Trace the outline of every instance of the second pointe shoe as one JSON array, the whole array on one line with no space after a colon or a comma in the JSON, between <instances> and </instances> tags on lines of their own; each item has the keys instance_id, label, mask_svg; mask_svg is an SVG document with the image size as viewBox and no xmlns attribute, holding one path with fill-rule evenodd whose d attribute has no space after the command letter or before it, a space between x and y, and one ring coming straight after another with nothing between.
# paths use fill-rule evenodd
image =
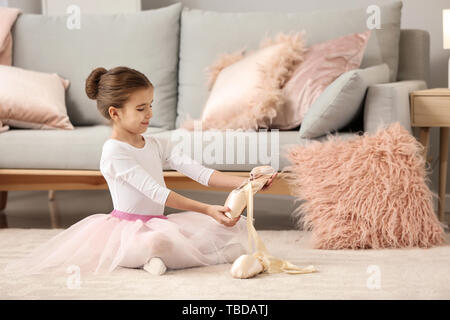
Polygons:
<instances>
[{"instance_id":1,"label":"second pointe shoe","mask_svg":"<svg viewBox=\"0 0 450 320\"><path fill-rule=\"evenodd\" d=\"M252 255L247 255L245 254L236 259L232 266L230 271L231 275L235 278L245 279L253 277L260 273L264 271L264 268L260 261Z\"/></svg>"},{"instance_id":2,"label":"second pointe shoe","mask_svg":"<svg viewBox=\"0 0 450 320\"><path fill-rule=\"evenodd\" d=\"M143 267L143 269L150 273L150 274L157 275L161 275L165 273L167 269L167 268L164 262L158 257L152 257Z\"/></svg>"}]
</instances>

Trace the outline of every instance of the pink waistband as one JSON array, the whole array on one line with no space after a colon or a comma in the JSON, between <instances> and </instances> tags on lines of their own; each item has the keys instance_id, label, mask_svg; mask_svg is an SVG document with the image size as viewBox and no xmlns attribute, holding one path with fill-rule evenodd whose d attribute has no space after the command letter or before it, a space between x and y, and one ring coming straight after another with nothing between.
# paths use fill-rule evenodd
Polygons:
<instances>
[{"instance_id":1,"label":"pink waistband","mask_svg":"<svg viewBox=\"0 0 450 320\"><path fill-rule=\"evenodd\" d=\"M117 210L114 209L110 214L118 218L131 221L134 221L139 219L145 222L153 218L168 219L166 216L162 215L145 215L130 213L125 212Z\"/></svg>"}]
</instances>

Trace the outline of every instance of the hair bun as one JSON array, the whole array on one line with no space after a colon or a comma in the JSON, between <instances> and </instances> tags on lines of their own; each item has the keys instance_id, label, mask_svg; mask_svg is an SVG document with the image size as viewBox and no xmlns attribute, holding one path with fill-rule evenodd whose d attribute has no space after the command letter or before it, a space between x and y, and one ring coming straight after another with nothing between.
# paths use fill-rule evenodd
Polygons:
<instances>
[{"instance_id":1,"label":"hair bun","mask_svg":"<svg viewBox=\"0 0 450 320\"><path fill-rule=\"evenodd\" d=\"M90 99L96 99L98 94L98 90L99 84L100 79L103 74L107 73L106 69L102 67L98 67L92 71L86 80L85 90L87 95Z\"/></svg>"}]
</instances>

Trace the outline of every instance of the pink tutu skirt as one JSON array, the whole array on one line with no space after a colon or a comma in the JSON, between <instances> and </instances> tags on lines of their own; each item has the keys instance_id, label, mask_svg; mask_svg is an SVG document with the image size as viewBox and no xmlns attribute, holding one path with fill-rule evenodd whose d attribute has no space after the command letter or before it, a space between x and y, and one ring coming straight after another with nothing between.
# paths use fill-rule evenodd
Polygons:
<instances>
[{"instance_id":1,"label":"pink tutu skirt","mask_svg":"<svg viewBox=\"0 0 450 320\"><path fill-rule=\"evenodd\" d=\"M38 274L48 272L66 274L69 267L78 267L81 274L90 274L109 273L118 267L135 268L140 268L153 257L160 257L169 269L176 269L227 263L231 263L229 255L224 255L225 249L230 246L237 246L241 248L233 259L248 252L247 243L248 236L246 224L246 217L242 215L240 219L232 228L221 224L211 217L202 213L187 211L173 214L152 216L132 214L114 210L109 214L98 213L88 216L55 236L40 246L27 256L11 263L6 266L5 271L18 275Z\"/></svg>"}]
</instances>

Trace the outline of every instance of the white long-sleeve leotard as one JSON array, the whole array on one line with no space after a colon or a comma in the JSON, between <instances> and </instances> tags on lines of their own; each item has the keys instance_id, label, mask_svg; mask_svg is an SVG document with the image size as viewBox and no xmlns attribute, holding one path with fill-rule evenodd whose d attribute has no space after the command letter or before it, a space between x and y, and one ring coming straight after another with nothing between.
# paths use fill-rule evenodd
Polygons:
<instances>
[{"instance_id":1,"label":"white long-sleeve leotard","mask_svg":"<svg viewBox=\"0 0 450 320\"><path fill-rule=\"evenodd\" d=\"M169 140L165 138L144 134L145 144L144 148L137 148L125 142L114 139L108 139L103 145L100 163L100 170L108 184L115 210L144 215L163 215L165 204L170 191L166 186L163 176L163 168L167 163L171 169L179 171L194 180L208 187L209 178L215 169L205 167L185 154L181 155L173 149Z\"/></svg>"}]
</instances>

